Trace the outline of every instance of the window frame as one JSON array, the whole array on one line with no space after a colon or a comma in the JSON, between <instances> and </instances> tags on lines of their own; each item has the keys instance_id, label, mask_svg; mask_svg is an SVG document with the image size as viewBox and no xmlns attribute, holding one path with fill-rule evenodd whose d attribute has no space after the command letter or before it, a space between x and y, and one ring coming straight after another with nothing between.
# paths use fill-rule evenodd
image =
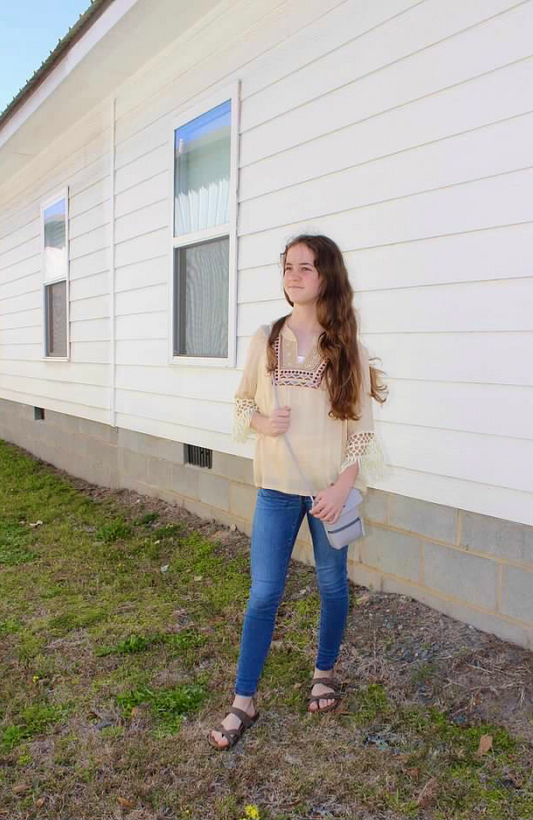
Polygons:
<instances>
[{"instance_id":1,"label":"window frame","mask_svg":"<svg viewBox=\"0 0 533 820\"><path fill-rule=\"evenodd\" d=\"M237 278L237 214L239 119L240 81L232 83L184 108L174 117L171 126L169 162L170 214L169 287L168 333L168 362L173 365L192 367L215 367L234 368L236 364ZM174 236L175 204L175 130L227 100L231 100L229 201L229 222L215 227L189 233L178 237ZM174 259L176 249L193 245L228 236L229 242L228 293L228 352L226 357L216 357L181 355L174 355L175 317L175 280Z\"/></svg>"},{"instance_id":2,"label":"window frame","mask_svg":"<svg viewBox=\"0 0 533 820\"><path fill-rule=\"evenodd\" d=\"M70 264L69 243L69 187L67 186L41 201L40 212L40 230L42 289L43 325L42 344L42 359L48 361L70 362L70 304L69 275ZM64 274L59 277L46 279L45 260L45 245L44 214L45 210L64 199L65 201L65 241L66 257ZM67 356L53 356L47 353L47 343L48 325L46 288L57 283L66 282L66 344Z\"/></svg>"}]
</instances>

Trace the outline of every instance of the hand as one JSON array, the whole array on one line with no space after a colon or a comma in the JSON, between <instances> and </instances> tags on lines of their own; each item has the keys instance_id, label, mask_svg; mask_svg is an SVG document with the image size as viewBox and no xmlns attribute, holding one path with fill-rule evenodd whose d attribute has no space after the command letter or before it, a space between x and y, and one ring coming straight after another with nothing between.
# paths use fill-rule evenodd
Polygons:
<instances>
[{"instance_id":1,"label":"hand","mask_svg":"<svg viewBox=\"0 0 533 820\"><path fill-rule=\"evenodd\" d=\"M286 406L275 409L266 420L265 428L265 434L275 437L282 435L289 429L290 423L290 416L291 408Z\"/></svg>"},{"instance_id":2,"label":"hand","mask_svg":"<svg viewBox=\"0 0 533 820\"><path fill-rule=\"evenodd\" d=\"M290 407L286 406L277 409L269 416L264 415L257 411L253 415L250 424L251 428L255 430L262 435L266 435L275 437L283 434L288 430L290 423Z\"/></svg>"},{"instance_id":3,"label":"hand","mask_svg":"<svg viewBox=\"0 0 533 820\"><path fill-rule=\"evenodd\" d=\"M309 512L319 519L327 523L335 523L339 517L351 487L340 486L336 484L333 484L326 489L321 491L315 496L315 500L313 506Z\"/></svg>"}]
</instances>

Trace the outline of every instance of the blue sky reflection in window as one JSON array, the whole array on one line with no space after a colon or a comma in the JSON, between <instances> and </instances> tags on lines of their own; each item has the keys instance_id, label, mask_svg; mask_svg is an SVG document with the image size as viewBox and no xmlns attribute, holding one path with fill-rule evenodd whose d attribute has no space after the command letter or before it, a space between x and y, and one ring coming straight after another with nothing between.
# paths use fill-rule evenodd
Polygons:
<instances>
[{"instance_id":1,"label":"blue sky reflection in window","mask_svg":"<svg viewBox=\"0 0 533 820\"><path fill-rule=\"evenodd\" d=\"M174 235L178 236L229 223L230 138L231 134L231 100L228 100L175 130L175 202Z\"/></svg>"}]
</instances>

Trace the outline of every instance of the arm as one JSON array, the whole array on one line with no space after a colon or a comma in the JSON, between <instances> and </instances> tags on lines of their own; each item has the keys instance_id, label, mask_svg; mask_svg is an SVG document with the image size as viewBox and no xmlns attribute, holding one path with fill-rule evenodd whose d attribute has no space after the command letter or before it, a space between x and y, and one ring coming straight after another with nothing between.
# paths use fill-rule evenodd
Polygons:
<instances>
[{"instance_id":1,"label":"arm","mask_svg":"<svg viewBox=\"0 0 533 820\"><path fill-rule=\"evenodd\" d=\"M375 436L370 381L369 358L367 349L360 345L363 378L363 394L359 404L360 420L348 420L347 441L343 461L340 468L338 478L334 484L317 495L312 513L322 520L333 522L337 520L347 497L361 471L365 479L370 476L380 478L383 465L383 456Z\"/></svg>"},{"instance_id":2,"label":"arm","mask_svg":"<svg viewBox=\"0 0 533 820\"><path fill-rule=\"evenodd\" d=\"M290 423L290 410L288 406L276 408L270 416L266 416L261 413L255 401L259 364L267 339L263 329L259 328L251 339L241 381L234 398L234 413L233 438L242 442L246 441L251 429L261 434L272 436L278 436L286 432Z\"/></svg>"},{"instance_id":3,"label":"arm","mask_svg":"<svg viewBox=\"0 0 533 820\"><path fill-rule=\"evenodd\" d=\"M251 419L250 427L258 432L258 433L268 435L270 434L269 425L270 417L265 416L258 411L255 411Z\"/></svg>"},{"instance_id":4,"label":"arm","mask_svg":"<svg viewBox=\"0 0 533 820\"><path fill-rule=\"evenodd\" d=\"M262 350L262 346L266 341L262 328L258 329L250 341L244 366L242 378L234 397L233 434L233 438L238 441L243 442L248 438L254 417L260 415L255 399L257 387L258 368ZM253 429L257 429L254 425Z\"/></svg>"},{"instance_id":5,"label":"arm","mask_svg":"<svg viewBox=\"0 0 533 820\"><path fill-rule=\"evenodd\" d=\"M372 478L377 479L383 476L384 458L374 431L374 423L370 379L369 355L366 347L360 344L361 361L363 376L363 392L359 407L360 419L356 421L349 419L347 427L347 439L344 458L340 468L338 481L342 480L343 475L348 472L348 476L344 480L351 488L360 472L365 481ZM355 467L355 473L351 472Z\"/></svg>"},{"instance_id":6,"label":"arm","mask_svg":"<svg viewBox=\"0 0 533 820\"><path fill-rule=\"evenodd\" d=\"M344 470L340 473L334 486L336 486L344 492L346 497L349 491L353 487L360 470L358 462L344 468Z\"/></svg>"}]
</instances>

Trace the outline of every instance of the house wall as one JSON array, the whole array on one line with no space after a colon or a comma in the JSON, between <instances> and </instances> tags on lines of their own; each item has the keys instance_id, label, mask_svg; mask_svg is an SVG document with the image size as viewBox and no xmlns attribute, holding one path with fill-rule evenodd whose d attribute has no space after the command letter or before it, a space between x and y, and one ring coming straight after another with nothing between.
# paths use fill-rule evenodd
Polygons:
<instances>
[{"instance_id":1,"label":"house wall","mask_svg":"<svg viewBox=\"0 0 533 820\"><path fill-rule=\"evenodd\" d=\"M103 105L86 117L19 174L11 184L0 189L0 395L7 399L48 408L102 422L108 422L111 384L110 362L110 281L109 277L110 203L110 144L111 122L107 106ZM43 360L43 328L41 248L40 243L40 205L43 200L63 189L69 185L70 325L70 362Z\"/></svg>"},{"instance_id":2,"label":"house wall","mask_svg":"<svg viewBox=\"0 0 533 820\"><path fill-rule=\"evenodd\" d=\"M481 558L491 565L482 583L496 594L482 610L501 623L503 600L524 601L532 551L528 525L533 524L533 370L532 278L530 260L533 231L532 3L507 0L306 0L227 1L204 23L196 23L121 87L114 104L107 98L0 188L0 397L18 410L0 419L4 436L60 465L113 486L130 475L129 468L111 460L106 480L93 465L96 456L83 437L70 456L58 455L70 439L46 451L33 422L19 440L16 414L38 405L78 424L107 424L109 440L128 431L166 441L170 454L185 441L237 459L249 475L254 439L240 445L231 439L232 399L255 327L289 310L280 293L279 254L288 238L303 230L331 234L346 254L364 342L386 370L391 399L382 407L375 404L376 428L391 468L375 489L388 511L373 522L357 576L389 588L407 583L413 594L441 608L449 591L435 592L446 559L463 568L459 530L441 539L438 508L459 523L468 513L506 528L506 551L523 542L523 558L513 565L517 594L507 592L507 552L491 557L500 537L487 523ZM237 369L189 367L168 363L168 296L170 283L172 124L177 113L240 80ZM71 361L43 361L39 224L39 202L67 184L70 188ZM400 544L394 534L404 530L391 517L397 497L412 510L431 508L430 525ZM419 570L408 580L390 567L396 553ZM225 507L226 488L220 487L217 516L239 515ZM433 560L426 538L448 558ZM116 318L112 316L112 275Z\"/></svg>"},{"instance_id":3,"label":"house wall","mask_svg":"<svg viewBox=\"0 0 533 820\"><path fill-rule=\"evenodd\" d=\"M533 528L376 489L370 489L361 508L367 533L363 540L349 546L347 571L352 581L372 588L409 595L451 616L533 650ZM214 450L212 470L184 464L184 449L181 443L46 410L44 420L34 421L32 408L0 399L0 436L14 442L68 472L95 483L113 487L124 487L182 505L197 515L236 525L250 536L257 491L253 484L251 460ZM306 518L298 536L292 556L313 565L313 550Z\"/></svg>"},{"instance_id":4,"label":"house wall","mask_svg":"<svg viewBox=\"0 0 533 820\"><path fill-rule=\"evenodd\" d=\"M392 396L384 407L375 407L377 425L391 468L381 487L397 493L529 524L533 523L532 484L533 336L530 308L533 292L529 255L533 233L531 92L533 73L531 38L533 4L496 0L425 0L275 2L225 3L207 25L196 24L122 87L116 99L115 148L115 265L116 339L113 350L110 325L110 100L72 129L2 190L0 257L0 396L104 422L110 418L112 379L118 426L252 458L253 441L241 446L230 439L232 402L249 340L257 326L289 309L280 296L278 258L286 240L302 229L332 234L347 256L364 341L386 370ZM168 366L168 306L171 230L170 221L171 127L177 112L238 78L241 82L239 185L237 370ZM40 361L42 322L38 244L39 198L68 183L71 187L71 363Z\"/></svg>"}]
</instances>

